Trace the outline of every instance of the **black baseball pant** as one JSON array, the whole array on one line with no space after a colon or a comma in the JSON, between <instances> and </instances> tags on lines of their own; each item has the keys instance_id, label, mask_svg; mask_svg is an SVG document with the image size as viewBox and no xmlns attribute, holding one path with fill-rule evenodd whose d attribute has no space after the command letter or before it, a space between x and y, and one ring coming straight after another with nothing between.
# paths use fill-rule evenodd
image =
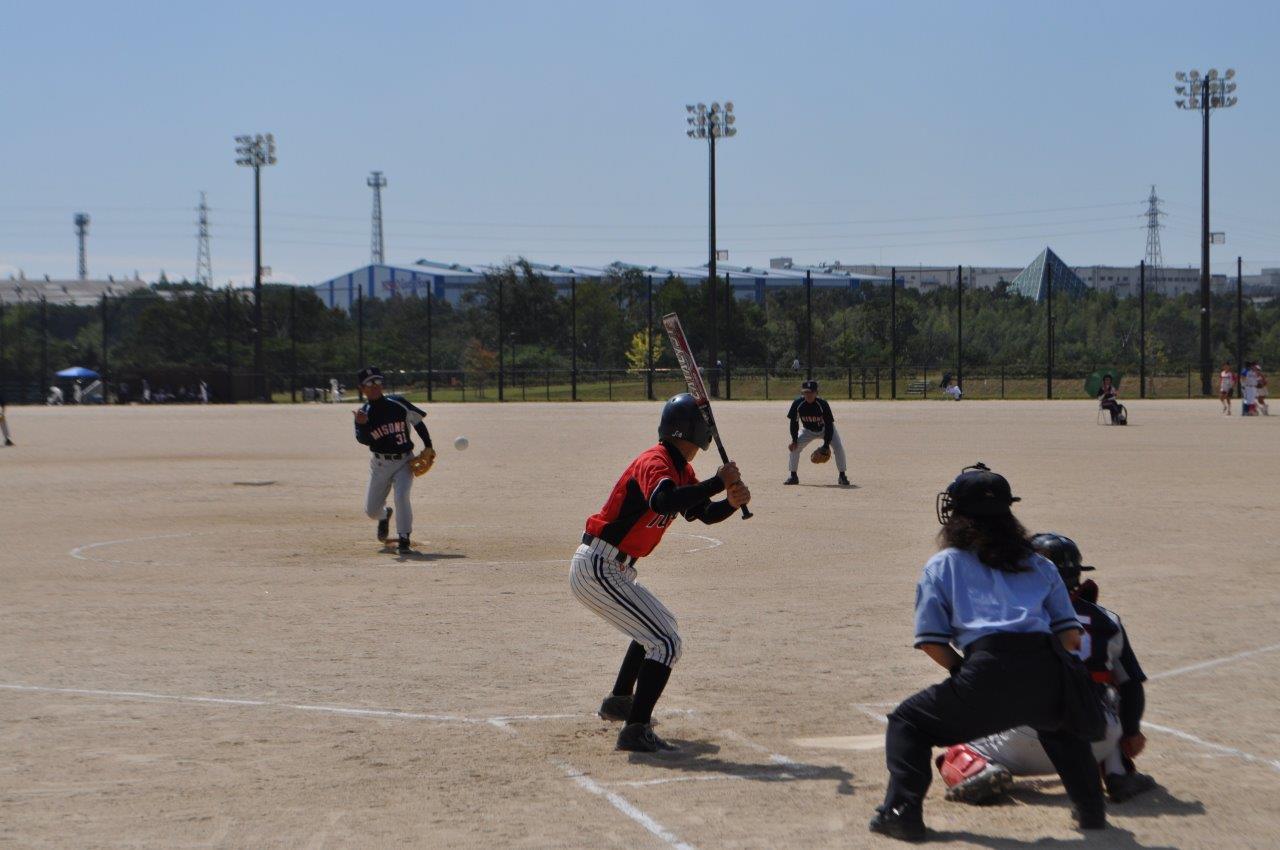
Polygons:
<instances>
[{"instance_id":1,"label":"black baseball pant","mask_svg":"<svg viewBox=\"0 0 1280 850\"><path fill-rule=\"evenodd\" d=\"M932 779L931 747L955 745L1021 725L1033 726L1075 806L1084 814L1102 813L1105 808L1099 772L1089 743L1060 728L1064 705L1061 663L1049 642L1058 638L1042 634L1002 634L979 639L967 649L963 665L947 680L929 687L904 700L889 716L886 737L886 760L890 778L884 806L919 812Z\"/></svg>"}]
</instances>

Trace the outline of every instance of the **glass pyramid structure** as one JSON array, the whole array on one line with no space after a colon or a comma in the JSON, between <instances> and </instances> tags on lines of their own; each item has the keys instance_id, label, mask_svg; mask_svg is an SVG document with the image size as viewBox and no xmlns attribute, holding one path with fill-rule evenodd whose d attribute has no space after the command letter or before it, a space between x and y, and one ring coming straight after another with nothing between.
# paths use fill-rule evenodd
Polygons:
<instances>
[{"instance_id":1,"label":"glass pyramid structure","mask_svg":"<svg viewBox=\"0 0 1280 850\"><path fill-rule=\"evenodd\" d=\"M1009 290L1040 302L1045 300L1050 276L1045 270L1051 271L1051 280L1054 297L1076 297L1084 294L1087 288L1083 281L1047 246L1013 281Z\"/></svg>"}]
</instances>

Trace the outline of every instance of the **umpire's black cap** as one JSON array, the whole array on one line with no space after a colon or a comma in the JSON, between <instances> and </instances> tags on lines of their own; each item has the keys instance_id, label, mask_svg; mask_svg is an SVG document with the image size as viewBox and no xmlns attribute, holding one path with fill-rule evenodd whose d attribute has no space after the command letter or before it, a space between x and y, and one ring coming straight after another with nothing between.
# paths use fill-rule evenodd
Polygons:
<instances>
[{"instance_id":1,"label":"umpire's black cap","mask_svg":"<svg viewBox=\"0 0 1280 850\"><path fill-rule=\"evenodd\" d=\"M373 366L369 366L360 370L358 374L358 384L362 386L376 381L380 383L383 381L383 374L379 367Z\"/></svg>"},{"instance_id":2,"label":"umpire's black cap","mask_svg":"<svg viewBox=\"0 0 1280 850\"><path fill-rule=\"evenodd\" d=\"M801 391L810 391L818 392L818 382L814 380L807 380L801 383Z\"/></svg>"},{"instance_id":3,"label":"umpire's black cap","mask_svg":"<svg viewBox=\"0 0 1280 850\"><path fill-rule=\"evenodd\" d=\"M970 517L990 517L1008 514L1013 503L1020 501L1020 497L1013 496L1009 483L1005 477L992 471L984 464L980 462L964 469L943 492L938 494L936 505L939 522L945 525L953 512Z\"/></svg>"}]
</instances>

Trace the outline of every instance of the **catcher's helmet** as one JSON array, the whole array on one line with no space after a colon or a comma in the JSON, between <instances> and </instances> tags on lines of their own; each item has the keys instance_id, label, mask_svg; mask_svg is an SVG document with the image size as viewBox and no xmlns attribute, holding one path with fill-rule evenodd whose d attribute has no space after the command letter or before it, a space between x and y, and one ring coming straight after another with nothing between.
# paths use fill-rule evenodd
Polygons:
<instances>
[{"instance_id":1,"label":"catcher's helmet","mask_svg":"<svg viewBox=\"0 0 1280 850\"><path fill-rule=\"evenodd\" d=\"M711 431L697 403L691 394L683 393L674 396L665 403L661 416L658 432L659 439L678 438L686 440L705 450L709 447L712 439Z\"/></svg>"},{"instance_id":2,"label":"catcher's helmet","mask_svg":"<svg viewBox=\"0 0 1280 850\"><path fill-rule=\"evenodd\" d=\"M1074 590L1079 586L1081 571L1093 571L1095 567L1082 564L1082 556L1077 545L1072 539L1058 533L1037 533L1030 541L1033 549L1039 554L1049 559L1056 565L1063 580L1069 590Z\"/></svg>"},{"instance_id":3,"label":"catcher's helmet","mask_svg":"<svg viewBox=\"0 0 1280 850\"><path fill-rule=\"evenodd\" d=\"M954 512L969 517L988 517L1008 514L1012 503L1020 501L1020 497L1013 496L1008 481L1003 476L993 472L984 464L979 462L964 469L943 492L938 493L936 501L936 511L939 522L945 525Z\"/></svg>"}]
</instances>

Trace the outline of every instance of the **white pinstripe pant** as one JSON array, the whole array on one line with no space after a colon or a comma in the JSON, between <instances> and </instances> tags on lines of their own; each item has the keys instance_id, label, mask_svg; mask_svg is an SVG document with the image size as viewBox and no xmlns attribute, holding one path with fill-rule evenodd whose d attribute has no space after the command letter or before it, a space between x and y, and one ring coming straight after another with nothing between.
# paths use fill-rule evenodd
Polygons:
<instances>
[{"instance_id":1,"label":"white pinstripe pant","mask_svg":"<svg viewBox=\"0 0 1280 850\"><path fill-rule=\"evenodd\" d=\"M681 655L682 643L676 618L648 589L636 582L636 569L632 566L625 566L616 560L617 549L599 540L590 545L581 544L571 560L570 585L575 597L589 609L645 647L645 658L673 668Z\"/></svg>"}]
</instances>

